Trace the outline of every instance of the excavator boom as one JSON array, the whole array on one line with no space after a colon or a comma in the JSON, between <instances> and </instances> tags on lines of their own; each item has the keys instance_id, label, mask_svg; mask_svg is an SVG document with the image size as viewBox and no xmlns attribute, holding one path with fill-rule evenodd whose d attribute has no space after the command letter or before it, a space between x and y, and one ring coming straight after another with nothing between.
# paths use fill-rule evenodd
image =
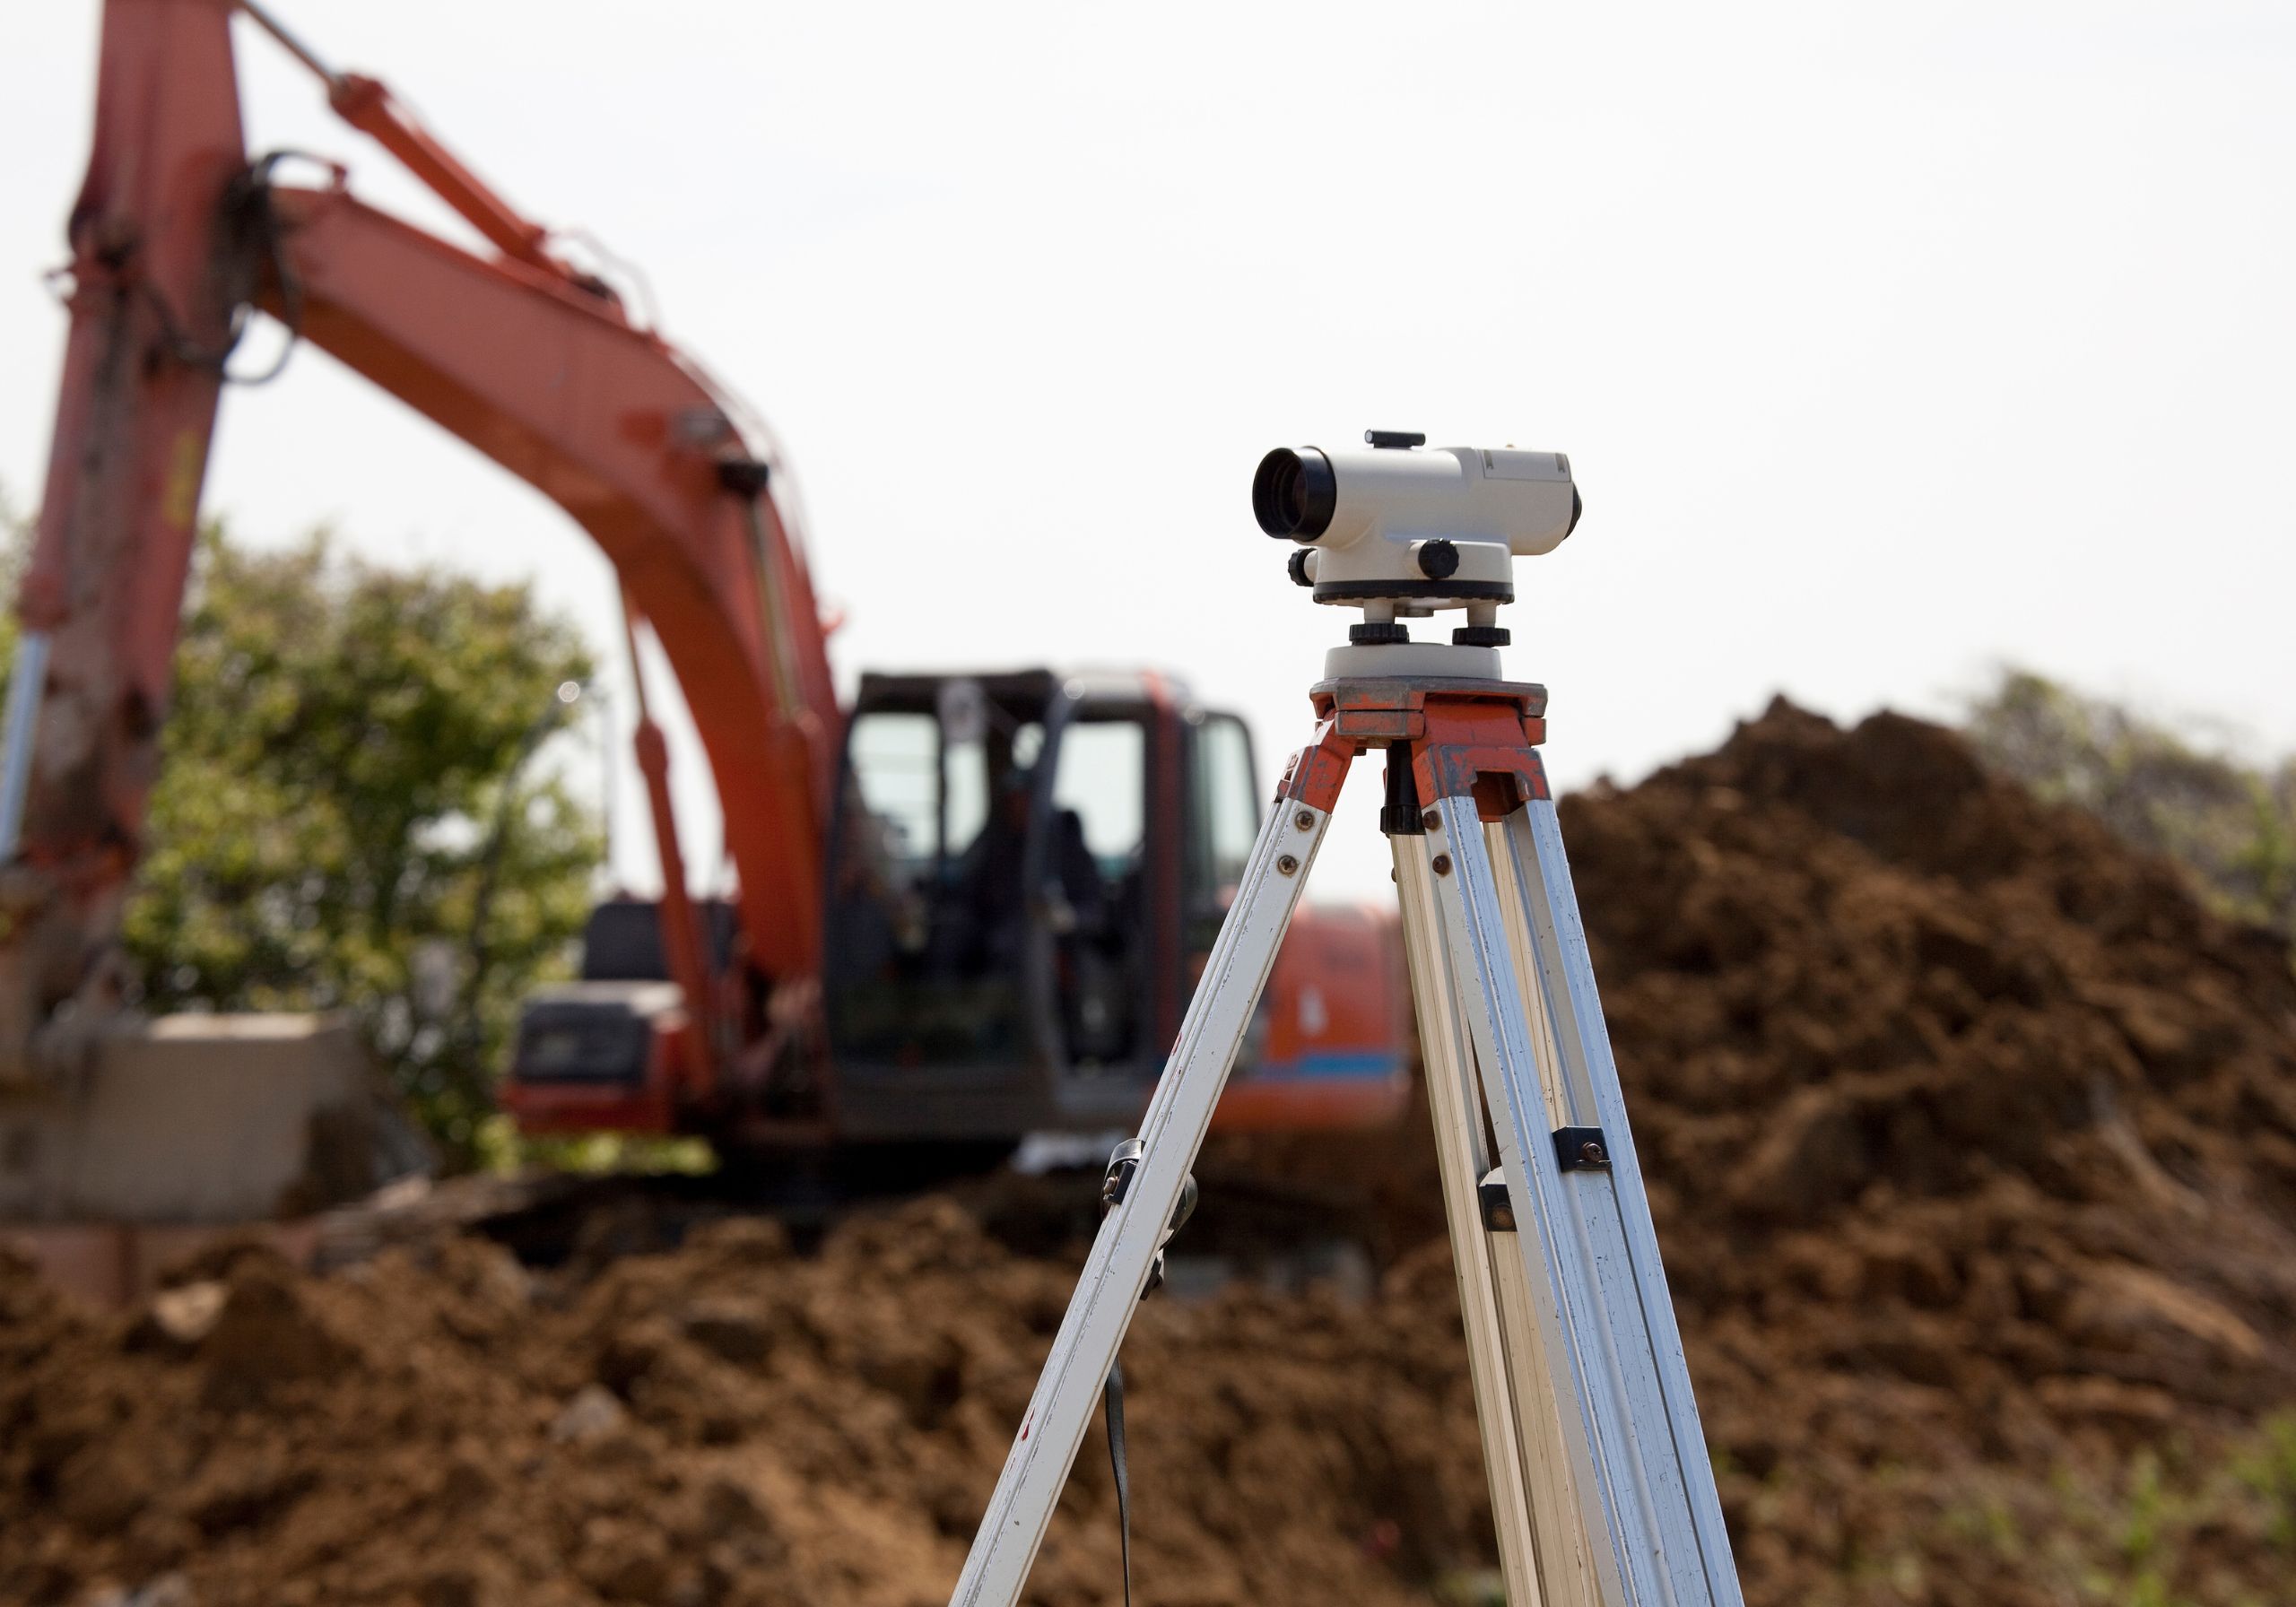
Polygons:
<instances>
[{"instance_id":1,"label":"excavator boom","mask_svg":"<svg viewBox=\"0 0 2296 1607\"><path fill-rule=\"evenodd\" d=\"M558 501L617 565L631 607L651 624L689 699L721 796L749 962L779 985L801 986L820 969L822 851L840 725L822 632L800 547L772 498L770 457L700 369L656 333L635 326L609 288L554 255L546 230L520 216L409 117L375 79L331 72L265 13L246 7L324 79L331 105L387 148L499 248L483 257L364 205L341 184L290 188L244 149L227 0L109 0L104 13L95 132L87 178L71 215L70 329L55 439L34 551L20 596L29 681L0 775L0 828L22 821L0 849L0 1081L33 1079L42 1057L69 1051L59 1020L99 1021L119 1002L118 916L142 843L210 439L234 343L256 306ZM696 942L670 941L691 1012L713 999ZM659 768L658 733L640 743Z\"/></svg>"}]
</instances>

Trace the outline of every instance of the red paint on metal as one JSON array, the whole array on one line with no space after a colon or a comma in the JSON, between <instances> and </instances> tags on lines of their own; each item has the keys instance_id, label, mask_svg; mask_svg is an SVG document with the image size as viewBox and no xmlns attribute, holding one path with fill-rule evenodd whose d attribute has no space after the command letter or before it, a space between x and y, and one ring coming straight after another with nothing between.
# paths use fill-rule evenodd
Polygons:
<instances>
[{"instance_id":1,"label":"red paint on metal","mask_svg":"<svg viewBox=\"0 0 2296 1607\"><path fill-rule=\"evenodd\" d=\"M526 480L563 506L615 563L628 592L651 626L683 688L723 802L727 848L740 873L742 924L756 961L773 975L815 975L819 966L822 861L839 715L808 578L769 500L760 506L786 617L768 619L741 504L717 482L717 448L690 444L684 421L725 418L721 404L669 346L625 325L610 307L517 262L483 262L340 195L283 190L274 198L302 296L304 336ZM797 667L798 708L784 715L774 691L775 637L785 638ZM665 425L652 439L626 427L634 418ZM262 296L267 310L284 310L275 284Z\"/></svg>"},{"instance_id":2,"label":"red paint on metal","mask_svg":"<svg viewBox=\"0 0 2296 1607\"><path fill-rule=\"evenodd\" d=\"M401 109L383 83L360 74L337 74L327 85L330 108L347 123L373 138L506 256L579 284L578 274L546 251L547 230L522 216Z\"/></svg>"},{"instance_id":3,"label":"red paint on metal","mask_svg":"<svg viewBox=\"0 0 2296 1607\"><path fill-rule=\"evenodd\" d=\"M1396 1077L1390 1079L1338 1079L1307 1076L1295 1081L1265 1081L1238 1080L1226 1090L1214 1116L1214 1130L1224 1133L1348 1131L1385 1126L1398 1118L1409 1105L1410 1060L1398 1055Z\"/></svg>"},{"instance_id":4,"label":"red paint on metal","mask_svg":"<svg viewBox=\"0 0 2296 1607\"><path fill-rule=\"evenodd\" d=\"M1286 802L1302 804L1327 813L1335 804L1354 757L1362 750L1360 743L1341 734L1335 722L1327 719L1319 725L1311 743L1294 756L1286 775L1282 798Z\"/></svg>"},{"instance_id":5,"label":"red paint on metal","mask_svg":"<svg viewBox=\"0 0 2296 1607\"><path fill-rule=\"evenodd\" d=\"M535 1135L568 1134L607 1131L666 1135L676 1130L667 1078L651 1078L644 1088L586 1088L579 1085L511 1081L503 1085L500 1100L525 1134Z\"/></svg>"},{"instance_id":6,"label":"red paint on metal","mask_svg":"<svg viewBox=\"0 0 2296 1607\"><path fill-rule=\"evenodd\" d=\"M1457 692L1446 690L1428 693L1423 702L1424 734L1413 751L1414 775L1422 802L1429 804L1440 798L1474 795L1483 819L1499 819L1522 801L1550 797L1542 763L1526 739L1526 715L1518 698ZM1493 782L1510 783L1520 795L1507 803L1504 787Z\"/></svg>"},{"instance_id":7,"label":"red paint on metal","mask_svg":"<svg viewBox=\"0 0 2296 1607\"><path fill-rule=\"evenodd\" d=\"M86 174L70 214L70 320L52 446L32 554L17 602L26 629L49 634L52 653L39 720L45 732L27 795L6 945L0 947L0 1060L21 1060L30 1035L67 998L92 1014L117 1006L115 968L103 964L139 849L170 684L178 620L222 376L208 358L226 348L246 274L219 237L217 219L245 157L226 4L110 4L105 13L99 56L96 126Z\"/></svg>"},{"instance_id":8,"label":"red paint on metal","mask_svg":"<svg viewBox=\"0 0 2296 1607\"><path fill-rule=\"evenodd\" d=\"M645 784L664 868L664 889L658 913L668 971L677 983L688 1019L682 1057L694 1096L707 1098L718 1083L713 1029L719 1017L716 991L700 916L690 895L670 792L665 740L646 708L641 672L634 650L631 656L632 674L639 686L639 717L632 738L634 753Z\"/></svg>"},{"instance_id":9,"label":"red paint on metal","mask_svg":"<svg viewBox=\"0 0 2296 1607\"><path fill-rule=\"evenodd\" d=\"M1220 1131L1337 1129L1384 1125L1402 1113L1409 1096L1411 1024L1398 916L1390 907L1361 904L1344 906L1309 905L1297 911L1272 971L1263 1007L1265 1033L1256 1064L1231 1081L1214 1116ZM1385 1059L1393 1067L1387 1074L1365 1074L1361 1063ZM1318 1062L1344 1069L1318 1073Z\"/></svg>"}]
</instances>

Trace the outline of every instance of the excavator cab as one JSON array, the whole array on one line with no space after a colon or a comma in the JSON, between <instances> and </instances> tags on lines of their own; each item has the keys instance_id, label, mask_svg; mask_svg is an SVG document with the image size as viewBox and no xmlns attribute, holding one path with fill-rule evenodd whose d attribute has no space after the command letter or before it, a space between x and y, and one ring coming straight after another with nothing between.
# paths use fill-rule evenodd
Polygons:
<instances>
[{"instance_id":1,"label":"excavator cab","mask_svg":"<svg viewBox=\"0 0 2296 1607\"><path fill-rule=\"evenodd\" d=\"M840 1136L864 1140L1008 1140L1032 1131L1129 1129L1148 1099L1259 832L1262 796L1247 727L1154 673L1070 674L1031 671L980 676L864 675L848 722L829 865L823 1000L831 1064L833 1121ZM1393 914L1374 907L1314 905L1297 913L1217 1116L1224 1129L1382 1125L1400 1113L1409 1087L1407 996Z\"/></svg>"},{"instance_id":2,"label":"excavator cab","mask_svg":"<svg viewBox=\"0 0 2296 1607\"><path fill-rule=\"evenodd\" d=\"M689 1021L658 936L659 906L648 900L602 905L586 934L581 980L537 992L527 1003L504 1098L526 1132L703 1131L734 1142L775 1145L807 1131L847 1143L1008 1143L1031 1132L1104 1132L1131 1125L1147 1099L1258 832L1262 798L1246 726L1157 674L1027 671L982 674L865 674L847 724L828 846L819 1038L799 1033L759 1076L699 1091L679 1048ZM1408 1085L1405 998L1392 915L1318 904L1298 913L1221 1113L1223 1126L1297 1128L1377 1125L1397 1114ZM710 901L699 908L718 986L755 997L767 982L747 965L733 906Z\"/></svg>"},{"instance_id":3,"label":"excavator cab","mask_svg":"<svg viewBox=\"0 0 2296 1607\"><path fill-rule=\"evenodd\" d=\"M1257 828L1248 741L1234 718L1201 710L1160 677L1033 671L985 675L865 676L849 721L830 863L823 990L840 1129L857 1137L1006 1136L1040 1128L1116 1126L1135 1116L1176 1029L1191 944L1198 961L1217 925L1217 888L1188 885L1212 874L1194 802L1207 804L1229 856L1239 865Z\"/></svg>"}]
</instances>

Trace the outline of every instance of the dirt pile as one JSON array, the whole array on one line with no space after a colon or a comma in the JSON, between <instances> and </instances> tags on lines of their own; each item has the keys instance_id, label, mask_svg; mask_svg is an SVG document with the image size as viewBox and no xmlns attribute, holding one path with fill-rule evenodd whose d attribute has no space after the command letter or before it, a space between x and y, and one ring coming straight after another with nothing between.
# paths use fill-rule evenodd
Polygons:
<instances>
[{"instance_id":1,"label":"dirt pile","mask_svg":"<svg viewBox=\"0 0 2296 1607\"><path fill-rule=\"evenodd\" d=\"M1786 1577L1801 1563L1887 1552L1910 1470L2103 1468L2129 1448L2244 1423L2296 1394L2296 982L2278 939L2218 921L2197 906L2170 865L2128 852L2088 817L2039 806L1937 727L1883 715L1849 732L1780 706L1712 756L1671 769L1626 795L1575 800L1566 818L1620 1060L1712 1441L1728 1466L1752 1573ZM1787 1487L1813 1492L1814 1521L1764 1532L1754 1508Z\"/></svg>"},{"instance_id":2,"label":"dirt pile","mask_svg":"<svg viewBox=\"0 0 2296 1607\"><path fill-rule=\"evenodd\" d=\"M814 1257L795 1258L771 1224L736 1220L704 1229L674 1255L631 1258L557 1298L495 1246L461 1238L315 1281L250 1251L126 1317L65 1309L15 1270L0 1288L0 1601L66 1603L159 1585L200 1603L909 1603L944 1601L1071 1288L1066 1267L1012 1255L949 1201L928 1201L837 1231ZM1374 1324L1327 1299L1238 1295L1210 1305L1152 1307L1126 1357L1141 1410L1132 1436L1140 1551L1155 1558L1151 1601L1268 1603L1419 1600L1409 1582L1478 1559L1487 1526L1472 1444L1472 1413L1441 1300L1414 1302ZM1079 1604L1106 1600L1119 1575L1109 1470L1095 1444L1036 1574L1036 1600Z\"/></svg>"},{"instance_id":3,"label":"dirt pile","mask_svg":"<svg viewBox=\"0 0 2296 1607\"><path fill-rule=\"evenodd\" d=\"M2200 911L2169 869L1986 777L1948 733L1885 716L1848 732L1779 706L1715 754L1565 806L1578 886L1750 1599L1767 1603L2078 1603L2147 1567L2193 1601L2266 1599L2296 1568L2296 1492L2263 1479L2178 1521L2206 1538L2196 1562L2132 1550L2112 1503L2138 1447L2221 1444L2296 1394L2296 983L2277 944ZM1009 1251L951 1199L849 1222L803 1257L768 1223L718 1223L672 1254L538 1276L490 1244L453 1237L315 1281L257 1253L216 1257L146 1309L115 1319L65 1308L19 1270L0 1266L0 1601L213 1607L220 1603L903 1603L943 1601L1069 1291L1072 1263ZM1143 1602L1257 1604L1467 1599L1491 1541L1447 1255L1425 1243L1397 1255L1368 1306L1236 1289L1204 1304L1151 1302L1127 1346ZM1350 1153L1263 1145L1226 1154L1375 1191L1395 1247L1439 1236L1431 1159L1416 1127ZM1036 1576L1033 1599L1057 1607L1110 1601L1118 1577L1110 1480L1096 1435Z\"/></svg>"}]
</instances>

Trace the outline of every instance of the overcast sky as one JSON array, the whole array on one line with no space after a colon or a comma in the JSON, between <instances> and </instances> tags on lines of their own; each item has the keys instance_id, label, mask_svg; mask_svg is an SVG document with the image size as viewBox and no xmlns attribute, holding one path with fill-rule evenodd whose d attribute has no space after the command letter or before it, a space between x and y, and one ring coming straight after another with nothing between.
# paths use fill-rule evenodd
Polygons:
<instances>
[{"instance_id":1,"label":"overcast sky","mask_svg":"<svg viewBox=\"0 0 2296 1607\"><path fill-rule=\"evenodd\" d=\"M382 75L457 151L535 217L587 231L642 268L664 328L743 390L777 426L802 480L819 589L849 617L832 648L839 668L1153 663L1251 719L1267 770L1305 734L1304 690L1347 616L1308 604L1248 517L1248 474L1270 445L1355 442L1367 425L1570 452L1589 511L1560 553L1522 565L1509 670L1552 689L1551 765L1567 785L1707 748L1778 691L1844 718L1885 705L1940 712L2006 658L2162 709L2230 719L2260 749L2296 747L2296 9L2283 4L2099 4L1022 6L278 0L280 8L335 64ZM263 543L331 523L361 555L530 578L607 649L615 632L611 571L554 507L315 352L271 387L228 395L205 506ZM58 2L11 9L0 143L11 154L0 231L0 486L25 505L41 478L65 321L44 283L86 151L98 8ZM250 141L338 155L367 197L435 225L442 217L377 148L326 115L314 82L240 23ZM1368 777L1318 878L1326 894L1385 887ZM717 862L707 777L689 758L679 780L699 863ZM625 792L618 862L641 882L650 847Z\"/></svg>"}]
</instances>

